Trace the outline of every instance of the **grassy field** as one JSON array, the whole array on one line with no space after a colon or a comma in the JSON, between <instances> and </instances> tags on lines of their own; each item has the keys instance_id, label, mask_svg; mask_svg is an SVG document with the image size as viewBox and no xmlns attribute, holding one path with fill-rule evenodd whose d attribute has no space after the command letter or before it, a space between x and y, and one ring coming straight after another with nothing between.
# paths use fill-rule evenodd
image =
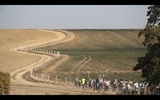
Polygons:
<instances>
[{"instance_id":1,"label":"grassy field","mask_svg":"<svg viewBox=\"0 0 160 100\"><path fill-rule=\"evenodd\" d=\"M90 73L90 77L96 77L99 75L105 75L105 79L106 78L111 80L117 78L115 79L136 80L142 80L141 76L141 72L136 72L132 70L133 68L137 63L137 61L138 57L142 56L145 54L146 50L141 43L143 40L143 38L138 38L138 34L141 30L66 30L72 32L76 35L74 39L71 41L64 43L60 43L55 45L47 46L39 49L58 50L62 54L68 54L70 57L70 59L63 63L55 69L49 73L55 76L55 75L62 79L67 76L69 80L73 82L74 81L76 77L82 78L83 77L88 78L87 73L88 70Z\"/></svg>"}]
</instances>

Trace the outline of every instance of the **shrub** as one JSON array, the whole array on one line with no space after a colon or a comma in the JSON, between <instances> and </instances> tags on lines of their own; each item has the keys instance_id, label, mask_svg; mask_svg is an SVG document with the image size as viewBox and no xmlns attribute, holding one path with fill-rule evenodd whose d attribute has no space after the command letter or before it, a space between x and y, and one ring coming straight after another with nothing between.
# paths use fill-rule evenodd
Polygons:
<instances>
[{"instance_id":1,"label":"shrub","mask_svg":"<svg viewBox=\"0 0 160 100\"><path fill-rule=\"evenodd\" d=\"M0 95L6 94L7 96L10 92L10 75L11 74L7 73L0 72Z\"/></svg>"}]
</instances>

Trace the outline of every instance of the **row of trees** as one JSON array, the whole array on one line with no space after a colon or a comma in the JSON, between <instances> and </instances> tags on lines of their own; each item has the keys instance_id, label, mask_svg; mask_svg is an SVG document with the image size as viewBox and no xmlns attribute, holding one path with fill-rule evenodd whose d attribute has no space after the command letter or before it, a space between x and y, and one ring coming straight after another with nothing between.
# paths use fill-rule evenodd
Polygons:
<instances>
[{"instance_id":1,"label":"row of trees","mask_svg":"<svg viewBox=\"0 0 160 100\"><path fill-rule=\"evenodd\" d=\"M144 57L139 57L138 59L138 63L133 69L134 71L141 70L142 72L142 77L146 79L149 83L149 85L154 84L152 85L156 85L160 84L160 5L152 5L148 7L147 15L148 17L148 21L145 28L139 33L139 37L143 35L145 37L143 42L141 43L146 47L147 51Z\"/></svg>"}]
</instances>

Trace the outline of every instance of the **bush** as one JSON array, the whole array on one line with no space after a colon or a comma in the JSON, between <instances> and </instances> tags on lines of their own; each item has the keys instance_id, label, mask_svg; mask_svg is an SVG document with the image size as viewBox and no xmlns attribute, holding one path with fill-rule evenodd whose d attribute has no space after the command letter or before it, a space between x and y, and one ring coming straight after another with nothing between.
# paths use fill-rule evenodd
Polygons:
<instances>
[{"instance_id":1,"label":"bush","mask_svg":"<svg viewBox=\"0 0 160 100\"><path fill-rule=\"evenodd\" d=\"M0 95L6 94L7 96L10 92L10 75L11 74L7 73L0 72Z\"/></svg>"}]
</instances>

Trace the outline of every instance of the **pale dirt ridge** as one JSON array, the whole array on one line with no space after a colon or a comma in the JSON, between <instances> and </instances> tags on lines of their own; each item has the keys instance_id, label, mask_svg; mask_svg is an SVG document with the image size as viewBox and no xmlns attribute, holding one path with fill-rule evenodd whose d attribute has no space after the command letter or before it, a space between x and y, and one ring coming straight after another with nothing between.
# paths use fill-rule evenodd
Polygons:
<instances>
[{"instance_id":1,"label":"pale dirt ridge","mask_svg":"<svg viewBox=\"0 0 160 100\"><path fill-rule=\"evenodd\" d=\"M37 92L39 92L38 94L44 94L44 90L46 94L47 92L48 94L48 89L52 89L50 88L54 86L52 85L51 85L44 83L38 83L30 82L24 79L23 78L22 76L32 68L48 61L52 58L51 57L46 55L38 54L34 54L37 55L41 56L41 59L38 61L34 63L20 69L18 69L10 73L11 75L11 83L15 88L18 84L19 85L21 86L18 88L28 87L26 86L30 86L34 87L28 90L28 88L27 88L24 90L18 91L21 92L28 91L27 93L27 94L32 93L32 90L34 90L34 93L32 94L37 94ZM56 34L57 36L57 38L51 41L44 42L44 44L52 43L52 44L56 42L56 43L60 43L60 41L64 42L65 41L69 41L73 39L74 38L74 34L68 34L67 33L67 35L63 33L61 34L60 33ZM58 93L55 91L59 91L60 93L64 93L62 92L67 91L69 94L70 88L65 90L64 87L65 86L60 86L57 85L53 87L57 87L57 89L52 90L52 94ZM64 60L68 59L68 57L67 55L63 55L61 60L55 64L55 67L59 65L60 63L66 61ZM38 45L42 45L43 43L39 44L33 44L25 46L22 47L24 48L32 46L33 47ZM17 51L18 48L14 48L10 50L17 52L21 52L22 51ZM49 69L53 69L54 68L50 68L44 71L47 71L48 73ZM38 87L38 89L36 92L35 89L32 89L35 88L36 87ZM43 92L40 92L39 90L42 89L43 87ZM12 94L14 94L12 90L11 93ZM13 88L11 89L15 90ZM16 88L15 91L17 91ZM17 94L17 93L18 92L14 93ZM68 35L69 35L69 39L68 36ZM25 86L22 86L23 85ZM47 88L44 88L45 87Z\"/></svg>"},{"instance_id":2,"label":"pale dirt ridge","mask_svg":"<svg viewBox=\"0 0 160 100\"><path fill-rule=\"evenodd\" d=\"M0 41L0 67L3 72L9 72L11 76L11 88L10 95L43 95L47 94L52 95L59 95L67 94L65 95L80 94L93 94L96 92L92 90L86 90L78 89L73 86L63 85L65 86L60 85L56 85L44 83L36 83L29 81L25 80L22 76L32 68L48 61L52 58L51 57L46 55L40 54L29 53L20 51L17 51L17 49L31 47L45 46L46 45L55 44L70 41L76 36L72 33L67 31L67 34L62 31L58 31L40 30L0 30L0 36L1 34ZM43 71L46 73L58 66L60 63L65 61L70 58L69 57L68 55L62 55L62 59L57 62L51 67Z\"/></svg>"}]
</instances>

